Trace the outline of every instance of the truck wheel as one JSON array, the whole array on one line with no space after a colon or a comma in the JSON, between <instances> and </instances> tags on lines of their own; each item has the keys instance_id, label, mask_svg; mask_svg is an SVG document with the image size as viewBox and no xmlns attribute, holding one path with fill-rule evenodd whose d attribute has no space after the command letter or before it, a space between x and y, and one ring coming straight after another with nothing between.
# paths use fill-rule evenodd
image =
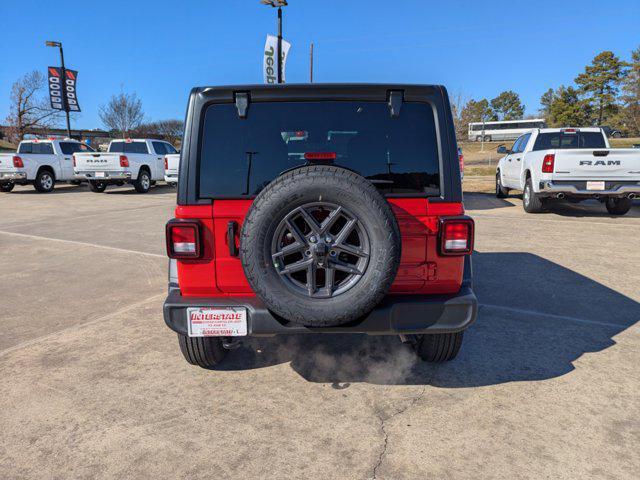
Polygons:
<instances>
[{"instance_id":1,"label":"truck wheel","mask_svg":"<svg viewBox=\"0 0 640 480\"><path fill-rule=\"evenodd\" d=\"M10 183L6 183L0 184L0 191L5 192L10 192L14 189L15 185L15 183L13 182L8 182Z\"/></svg>"},{"instance_id":2,"label":"truck wheel","mask_svg":"<svg viewBox=\"0 0 640 480\"><path fill-rule=\"evenodd\" d=\"M429 334L419 335L417 343L415 347L417 355L424 361L438 363L453 360L457 355L461 347L464 331L453 333Z\"/></svg>"},{"instance_id":3,"label":"truck wheel","mask_svg":"<svg viewBox=\"0 0 640 480\"><path fill-rule=\"evenodd\" d=\"M501 181L501 176L499 170L496 175L496 197L499 198L504 198L508 197L509 193L509 189L502 186Z\"/></svg>"},{"instance_id":4,"label":"truck wheel","mask_svg":"<svg viewBox=\"0 0 640 480\"><path fill-rule=\"evenodd\" d=\"M218 365L226 357L228 350L224 348L220 337L189 337L185 335L178 334L179 343L180 349L187 362L193 365L197 365L203 368L212 368Z\"/></svg>"},{"instance_id":5,"label":"truck wheel","mask_svg":"<svg viewBox=\"0 0 640 480\"><path fill-rule=\"evenodd\" d=\"M612 215L625 215L630 209L632 205L632 200L627 198L618 198L608 197L606 200L605 205L608 212Z\"/></svg>"},{"instance_id":6,"label":"truck wheel","mask_svg":"<svg viewBox=\"0 0 640 480\"><path fill-rule=\"evenodd\" d=\"M542 200L539 195L534 192L532 185L531 178L527 178L523 194L523 204L524 210L528 213L541 213L543 210L543 204Z\"/></svg>"},{"instance_id":7,"label":"truck wheel","mask_svg":"<svg viewBox=\"0 0 640 480\"><path fill-rule=\"evenodd\" d=\"M35 179L34 184L34 188L39 192L43 193L47 193L51 192L54 188L55 184L55 180L54 176L51 171L42 169L38 172Z\"/></svg>"},{"instance_id":8,"label":"truck wheel","mask_svg":"<svg viewBox=\"0 0 640 480\"><path fill-rule=\"evenodd\" d=\"M105 191L107 186L106 182L98 181L90 181L89 183L90 189L92 192L101 193Z\"/></svg>"},{"instance_id":9,"label":"truck wheel","mask_svg":"<svg viewBox=\"0 0 640 480\"><path fill-rule=\"evenodd\" d=\"M256 198L248 211L242 228L240 254L245 275L253 290L271 311L289 321L308 326L335 326L359 319L367 314L384 298L396 275L400 261L401 245L399 228L393 212L387 201L369 181L352 171L332 166L316 165L297 168L281 175L263 189Z\"/></svg>"},{"instance_id":10,"label":"truck wheel","mask_svg":"<svg viewBox=\"0 0 640 480\"><path fill-rule=\"evenodd\" d=\"M145 169L141 169L138 176L138 179L135 181L133 183L135 190L139 193L147 193L151 186L151 178L149 172Z\"/></svg>"}]
</instances>

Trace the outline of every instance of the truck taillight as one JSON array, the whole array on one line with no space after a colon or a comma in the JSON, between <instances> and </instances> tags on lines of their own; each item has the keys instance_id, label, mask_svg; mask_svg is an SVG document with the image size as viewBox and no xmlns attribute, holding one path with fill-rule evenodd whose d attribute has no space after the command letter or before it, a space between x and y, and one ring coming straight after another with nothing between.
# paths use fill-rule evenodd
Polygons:
<instances>
[{"instance_id":1,"label":"truck taillight","mask_svg":"<svg viewBox=\"0 0 640 480\"><path fill-rule=\"evenodd\" d=\"M123 155L120 155L120 159L119 157L121 167L129 167L129 162L127 156Z\"/></svg>"},{"instance_id":2,"label":"truck taillight","mask_svg":"<svg viewBox=\"0 0 640 480\"><path fill-rule=\"evenodd\" d=\"M201 257L200 225L199 221L173 219L166 224L166 243L168 256L173 259L195 259Z\"/></svg>"},{"instance_id":3,"label":"truck taillight","mask_svg":"<svg viewBox=\"0 0 640 480\"><path fill-rule=\"evenodd\" d=\"M440 254L446 256L471 254L473 250L474 236L474 221L470 217L464 216L459 217L442 217L440 220Z\"/></svg>"},{"instance_id":4,"label":"truck taillight","mask_svg":"<svg viewBox=\"0 0 640 480\"><path fill-rule=\"evenodd\" d=\"M462 152L461 150L458 156L460 172L463 173L464 171L464 156Z\"/></svg>"},{"instance_id":5,"label":"truck taillight","mask_svg":"<svg viewBox=\"0 0 640 480\"><path fill-rule=\"evenodd\" d=\"M168 157L165 156L164 159L164 166L165 170L168 170Z\"/></svg>"},{"instance_id":6,"label":"truck taillight","mask_svg":"<svg viewBox=\"0 0 640 480\"><path fill-rule=\"evenodd\" d=\"M554 171L555 154L548 154L544 156L542 166L542 172L545 173L553 173Z\"/></svg>"},{"instance_id":7,"label":"truck taillight","mask_svg":"<svg viewBox=\"0 0 640 480\"><path fill-rule=\"evenodd\" d=\"M23 168L24 166L24 164L20 156L13 156L13 166L16 168Z\"/></svg>"}]
</instances>

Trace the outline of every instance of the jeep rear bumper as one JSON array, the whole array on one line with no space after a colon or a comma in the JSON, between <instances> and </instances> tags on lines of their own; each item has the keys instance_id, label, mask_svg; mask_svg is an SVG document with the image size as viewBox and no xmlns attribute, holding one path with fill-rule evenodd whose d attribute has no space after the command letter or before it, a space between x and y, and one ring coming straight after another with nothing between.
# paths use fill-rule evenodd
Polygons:
<instances>
[{"instance_id":1,"label":"jeep rear bumper","mask_svg":"<svg viewBox=\"0 0 640 480\"><path fill-rule=\"evenodd\" d=\"M307 327L289 322L273 315L257 297L182 297L178 289L173 287L165 301L163 311L165 321L169 328L182 335L187 335L187 307L243 307L247 309L247 330L249 336L270 336L278 334L321 333L364 333L374 335L416 334L435 333L450 333L464 330L475 321L477 314L477 300L469 282L465 282L459 292L453 295L389 295L366 317L348 324L334 327Z\"/></svg>"}]
</instances>

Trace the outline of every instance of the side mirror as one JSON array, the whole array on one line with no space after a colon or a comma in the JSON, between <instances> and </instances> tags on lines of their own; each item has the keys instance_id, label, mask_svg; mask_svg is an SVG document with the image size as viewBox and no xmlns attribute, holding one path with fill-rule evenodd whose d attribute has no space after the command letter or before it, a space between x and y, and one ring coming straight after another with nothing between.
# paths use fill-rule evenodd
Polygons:
<instances>
[{"instance_id":1,"label":"side mirror","mask_svg":"<svg viewBox=\"0 0 640 480\"><path fill-rule=\"evenodd\" d=\"M498 145L497 152L499 154L507 154L509 153L505 145L500 145L499 147Z\"/></svg>"}]
</instances>

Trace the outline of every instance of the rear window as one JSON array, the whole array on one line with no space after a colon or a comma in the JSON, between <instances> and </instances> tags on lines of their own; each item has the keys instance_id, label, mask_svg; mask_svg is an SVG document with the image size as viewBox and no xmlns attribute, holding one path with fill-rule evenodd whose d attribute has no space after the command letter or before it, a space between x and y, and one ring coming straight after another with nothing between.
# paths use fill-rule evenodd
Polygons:
<instances>
[{"instance_id":1,"label":"rear window","mask_svg":"<svg viewBox=\"0 0 640 480\"><path fill-rule=\"evenodd\" d=\"M31 142L27 143L21 143L17 153L30 154L53 154L53 147L51 143L38 143Z\"/></svg>"},{"instance_id":2,"label":"rear window","mask_svg":"<svg viewBox=\"0 0 640 480\"><path fill-rule=\"evenodd\" d=\"M579 149L606 148L604 137L601 132L580 132L572 133L555 132L551 133L543 133L539 134L533 147L533 151L553 149Z\"/></svg>"},{"instance_id":3,"label":"rear window","mask_svg":"<svg viewBox=\"0 0 640 480\"><path fill-rule=\"evenodd\" d=\"M234 104L215 104L208 107L205 116L200 156L200 196L205 198L254 196L281 173L292 168L310 163L332 164L352 169L367 178L384 193L436 196L440 195L440 182L437 138L433 109L429 104L404 102L398 118L391 118L387 103L357 102L275 102L271 103L251 103L246 119L239 118Z\"/></svg>"},{"instance_id":4,"label":"rear window","mask_svg":"<svg viewBox=\"0 0 640 480\"><path fill-rule=\"evenodd\" d=\"M60 142L60 148L63 154L68 155L79 152L90 152L94 151L93 149L84 144L72 142Z\"/></svg>"},{"instance_id":5,"label":"rear window","mask_svg":"<svg viewBox=\"0 0 640 480\"><path fill-rule=\"evenodd\" d=\"M144 154L149 154L146 142L137 142L115 141L110 144L108 151L112 153L121 153Z\"/></svg>"}]
</instances>

